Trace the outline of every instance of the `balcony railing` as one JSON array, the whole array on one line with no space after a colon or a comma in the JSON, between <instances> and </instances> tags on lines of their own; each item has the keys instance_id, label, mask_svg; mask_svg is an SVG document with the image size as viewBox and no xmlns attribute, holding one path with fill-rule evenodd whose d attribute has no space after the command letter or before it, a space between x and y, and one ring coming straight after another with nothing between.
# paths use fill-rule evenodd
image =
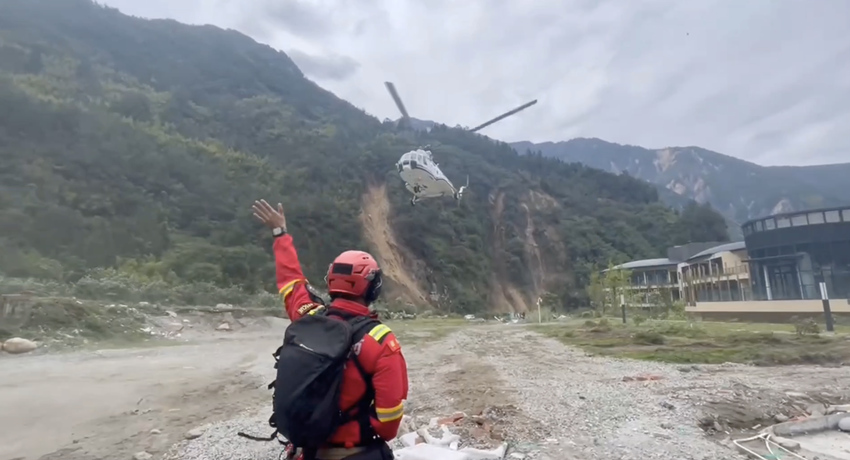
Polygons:
<instances>
[{"instance_id":1,"label":"balcony railing","mask_svg":"<svg viewBox=\"0 0 850 460\"><path fill-rule=\"evenodd\" d=\"M728 278L741 277L741 275L749 275L749 265L735 265L737 266L725 267L712 267L712 271L695 270L686 272L682 275L685 282L691 281L710 280L715 280L723 278Z\"/></svg>"}]
</instances>

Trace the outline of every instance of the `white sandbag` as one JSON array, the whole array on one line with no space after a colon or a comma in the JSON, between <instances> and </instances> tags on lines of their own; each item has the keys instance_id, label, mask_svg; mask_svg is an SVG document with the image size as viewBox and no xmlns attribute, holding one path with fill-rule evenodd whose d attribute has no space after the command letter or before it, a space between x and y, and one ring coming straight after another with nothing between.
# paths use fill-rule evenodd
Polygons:
<instances>
[{"instance_id":1,"label":"white sandbag","mask_svg":"<svg viewBox=\"0 0 850 460\"><path fill-rule=\"evenodd\" d=\"M406 447L411 447L415 445L417 440L420 436L415 432L409 432L399 437L402 444Z\"/></svg>"},{"instance_id":2,"label":"white sandbag","mask_svg":"<svg viewBox=\"0 0 850 460\"><path fill-rule=\"evenodd\" d=\"M461 449L460 452L465 453L470 460L500 460L505 457L507 449L507 444L505 442L497 448L490 450L485 450L468 447Z\"/></svg>"},{"instance_id":3,"label":"white sandbag","mask_svg":"<svg viewBox=\"0 0 850 460\"><path fill-rule=\"evenodd\" d=\"M455 451L447 448L430 444L421 443L411 447L406 447L400 450L394 452L395 460L473 460L465 453L459 451Z\"/></svg>"},{"instance_id":4,"label":"white sandbag","mask_svg":"<svg viewBox=\"0 0 850 460\"><path fill-rule=\"evenodd\" d=\"M8 339L0 348L4 351L11 354L21 354L31 352L37 348L37 344L32 341L18 337Z\"/></svg>"},{"instance_id":5,"label":"white sandbag","mask_svg":"<svg viewBox=\"0 0 850 460\"><path fill-rule=\"evenodd\" d=\"M446 447L450 445L453 442L460 441L460 436L451 433L446 426L442 426L442 430L443 434L441 438L436 438L431 435L426 428L421 428L416 432L427 444Z\"/></svg>"}]
</instances>

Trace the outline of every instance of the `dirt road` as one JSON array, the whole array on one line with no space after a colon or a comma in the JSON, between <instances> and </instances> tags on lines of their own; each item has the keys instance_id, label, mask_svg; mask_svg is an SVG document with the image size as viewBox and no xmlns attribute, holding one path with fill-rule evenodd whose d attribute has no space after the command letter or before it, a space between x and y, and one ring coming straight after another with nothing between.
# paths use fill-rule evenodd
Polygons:
<instances>
[{"instance_id":1,"label":"dirt road","mask_svg":"<svg viewBox=\"0 0 850 460\"><path fill-rule=\"evenodd\" d=\"M409 366L411 389L407 412L417 425L461 411L468 415L451 426L468 443L486 448L507 440L528 459L581 460L621 458L685 459L738 458L732 450L706 435L704 428L733 432L762 423L779 413L792 417L807 401L848 402L850 368L714 366L676 366L591 356L516 325L486 325L465 327L431 342L411 333L403 347ZM0 359L0 399L5 425L0 432L0 458L84 460L129 458L143 449L157 457L187 460L273 460L280 451L273 443L261 445L234 436L237 429L249 429L265 435L269 394L262 385L271 377L270 352L276 346L281 328L271 328L264 333L236 334L202 344L146 349ZM199 439L182 440L186 430L215 421Z\"/></svg>"},{"instance_id":2,"label":"dirt road","mask_svg":"<svg viewBox=\"0 0 850 460\"><path fill-rule=\"evenodd\" d=\"M270 396L263 384L273 373L271 352L278 346L285 323L281 320L273 323L272 327L254 328L239 332L214 334L188 345L164 346L147 348L64 353L38 356L5 356L0 361L0 404L4 425L0 433L0 459L66 459L129 458L137 451L161 452L182 438L186 431L207 422L223 419L247 407L267 401Z\"/></svg>"}]
</instances>

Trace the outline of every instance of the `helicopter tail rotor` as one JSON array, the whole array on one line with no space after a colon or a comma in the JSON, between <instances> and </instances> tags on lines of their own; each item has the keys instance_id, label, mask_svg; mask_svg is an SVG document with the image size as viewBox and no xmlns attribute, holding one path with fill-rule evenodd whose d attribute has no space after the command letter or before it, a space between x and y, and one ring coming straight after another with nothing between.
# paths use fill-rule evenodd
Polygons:
<instances>
[{"instance_id":1,"label":"helicopter tail rotor","mask_svg":"<svg viewBox=\"0 0 850 460\"><path fill-rule=\"evenodd\" d=\"M468 189L469 185L469 177L467 174L466 183L466 184L460 187L457 191L455 197L458 201L462 198L464 191Z\"/></svg>"}]
</instances>

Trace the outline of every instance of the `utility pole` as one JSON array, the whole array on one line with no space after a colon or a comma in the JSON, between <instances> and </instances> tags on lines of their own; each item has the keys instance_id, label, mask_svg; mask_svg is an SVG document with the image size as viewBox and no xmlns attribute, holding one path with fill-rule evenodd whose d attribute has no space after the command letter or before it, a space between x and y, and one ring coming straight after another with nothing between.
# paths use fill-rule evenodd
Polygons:
<instances>
[{"instance_id":1,"label":"utility pole","mask_svg":"<svg viewBox=\"0 0 850 460\"><path fill-rule=\"evenodd\" d=\"M833 317L831 311L829 299L827 290L827 286L825 282L820 282L819 284L825 319L826 325L826 330L829 332L834 332L834 326Z\"/></svg>"},{"instance_id":2,"label":"utility pole","mask_svg":"<svg viewBox=\"0 0 850 460\"><path fill-rule=\"evenodd\" d=\"M537 300L538 320L538 324L542 323L542 316L541 309L542 297L539 297Z\"/></svg>"}]
</instances>

